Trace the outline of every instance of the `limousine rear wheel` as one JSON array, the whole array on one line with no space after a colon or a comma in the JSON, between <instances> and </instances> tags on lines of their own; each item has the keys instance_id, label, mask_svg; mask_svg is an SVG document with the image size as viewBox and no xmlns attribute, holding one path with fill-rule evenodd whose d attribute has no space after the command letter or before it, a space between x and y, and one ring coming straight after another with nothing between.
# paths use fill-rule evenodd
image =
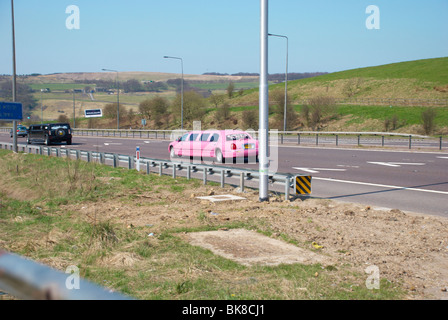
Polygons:
<instances>
[{"instance_id":1,"label":"limousine rear wheel","mask_svg":"<svg viewBox=\"0 0 448 320\"><path fill-rule=\"evenodd\" d=\"M216 149L215 152L215 161L218 163L223 163L223 155L221 150L220 149Z\"/></svg>"}]
</instances>

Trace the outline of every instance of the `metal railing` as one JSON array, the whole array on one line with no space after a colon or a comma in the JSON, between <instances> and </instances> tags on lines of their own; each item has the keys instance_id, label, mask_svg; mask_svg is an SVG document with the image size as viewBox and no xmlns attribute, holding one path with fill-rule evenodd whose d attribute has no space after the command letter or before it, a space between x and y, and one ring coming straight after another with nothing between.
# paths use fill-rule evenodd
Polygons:
<instances>
[{"instance_id":1,"label":"metal railing","mask_svg":"<svg viewBox=\"0 0 448 320\"><path fill-rule=\"evenodd\" d=\"M0 249L0 289L10 295L22 299L31 300L131 300L131 298L116 292L112 291L80 278L78 274L72 272L71 268L67 274L18 255L4 251Z\"/></svg>"},{"instance_id":2,"label":"metal railing","mask_svg":"<svg viewBox=\"0 0 448 320\"><path fill-rule=\"evenodd\" d=\"M277 136L279 144L292 145L317 146L333 146L338 147L347 146L370 147L389 147L406 148L411 149L416 148L437 149L441 150L448 147L448 141L441 136L435 137L414 134L382 132L348 132L326 131L283 131L271 130L268 134ZM128 138L151 139L173 141L184 132L189 130L151 130L129 129L90 129L74 128L72 133L77 136L90 136L107 137ZM7 127L1 127L0 132L9 132L11 128Z\"/></svg>"},{"instance_id":3,"label":"metal railing","mask_svg":"<svg viewBox=\"0 0 448 320\"><path fill-rule=\"evenodd\" d=\"M280 144L325 146L325 145L338 146L365 146L382 147L421 148L442 149L447 142L444 142L442 136L438 137L431 137L422 135L402 133L376 132L340 132L332 131L328 132L322 131L270 131L269 135L274 134L277 136ZM139 138L168 140L173 141L180 135L181 130L150 130L128 129L73 129L74 134L84 136L118 137L123 138ZM187 130L182 131L187 133Z\"/></svg>"},{"instance_id":4,"label":"metal railing","mask_svg":"<svg viewBox=\"0 0 448 320\"><path fill-rule=\"evenodd\" d=\"M247 183L255 181L260 177L259 171L255 170L233 167L177 161L141 157L138 159L140 170L145 170L147 174L154 173L161 175L171 175L174 179L180 173L185 175L187 179L202 179L204 186L208 181L219 182L222 188L229 179L233 179L230 184L238 185L241 191L243 191ZM89 162L94 162L115 167L124 167L128 169L136 169L137 160L136 156L124 155L113 153L90 151L35 145L28 145L18 144L18 151L43 155L61 157L82 160ZM291 190L294 186L294 177L303 175L298 174L280 173L269 173L269 182L272 184L283 185L282 192L285 196L285 200L289 200L291 195ZM12 150L12 144L0 142L0 149L5 149ZM250 188L257 188L259 184L251 183Z\"/></svg>"}]
</instances>

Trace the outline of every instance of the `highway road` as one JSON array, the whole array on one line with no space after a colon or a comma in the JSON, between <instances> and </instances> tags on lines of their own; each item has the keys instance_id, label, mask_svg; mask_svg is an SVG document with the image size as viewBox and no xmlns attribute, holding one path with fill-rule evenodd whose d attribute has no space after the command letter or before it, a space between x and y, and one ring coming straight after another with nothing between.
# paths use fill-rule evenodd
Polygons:
<instances>
[{"instance_id":1,"label":"highway road","mask_svg":"<svg viewBox=\"0 0 448 320\"><path fill-rule=\"evenodd\" d=\"M274 160L270 167L278 172L297 174L310 174L312 178L312 197L331 199L364 204L370 206L437 215L448 217L448 153L442 152L396 151L372 149L309 147L280 145L271 149L271 155ZM117 153L125 155L135 155L136 146L140 146L142 157L161 159L169 159L168 148L169 141L149 139L75 136L72 146L58 145L62 148ZM0 133L0 141L8 142L12 140L7 133ZM259 164L234 164L236 165L257 170ZM19 144L27 142L22 138L18 138Z\"/></svg>"}]
</instances>

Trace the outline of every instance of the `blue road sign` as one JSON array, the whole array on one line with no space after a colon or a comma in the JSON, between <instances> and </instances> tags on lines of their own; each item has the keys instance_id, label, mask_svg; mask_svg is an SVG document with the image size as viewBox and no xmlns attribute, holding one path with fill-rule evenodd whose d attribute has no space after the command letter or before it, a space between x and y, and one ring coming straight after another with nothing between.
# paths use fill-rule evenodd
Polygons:
<instances>
[{"instance_id":1,"label":"blue road sign","mask_svg":"<svg viewBox=\"0 0 448 320\"><path fill-rule=\"evenodd\" d=\"M0 120L20 121L23 119L22 108L22 103L12 102L0 102Z\"/></svg>"}]
</instances>

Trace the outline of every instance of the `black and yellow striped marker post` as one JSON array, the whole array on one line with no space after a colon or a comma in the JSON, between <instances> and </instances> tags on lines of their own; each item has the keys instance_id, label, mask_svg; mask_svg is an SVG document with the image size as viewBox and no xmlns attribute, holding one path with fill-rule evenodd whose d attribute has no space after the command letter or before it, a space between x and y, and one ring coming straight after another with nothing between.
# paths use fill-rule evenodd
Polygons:
<instances>
[{"instance_id":1,"label":"black and yellow striped marker post","mask_svg":"<svg viewBox=\"0 0 448 320\"><path fill-rule=\"evenodd\" d=\"M312 177L310 176L296 176L295 179L295 193L299 195L310 194L311 194L311 183Z\"/></svg>"}]
</instances>

